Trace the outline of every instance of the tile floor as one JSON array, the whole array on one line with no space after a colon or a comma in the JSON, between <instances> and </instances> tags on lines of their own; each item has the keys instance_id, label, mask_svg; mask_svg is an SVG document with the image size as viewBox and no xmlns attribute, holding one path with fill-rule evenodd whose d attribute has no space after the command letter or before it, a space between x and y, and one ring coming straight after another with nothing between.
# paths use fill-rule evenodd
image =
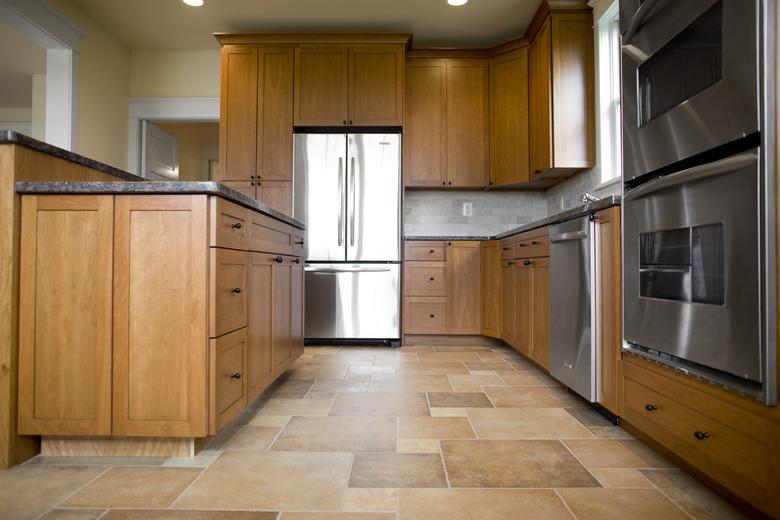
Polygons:
<instances>
[{"instance_id":1,"label":"tile floor","mask_svg":"<svg viewBox=\"0 0 780 520\"><path fill-rule=\"evenodd\" d=\"M194 459L69 459L40 457L0 475L0 519L230 519L399 520L420 519L611 519L740 518L739 514L715 494L614 425L512 351L501 347L406 347L401 349L308 347L300 360L268 391Z\"/></svg>"}]
</instances>

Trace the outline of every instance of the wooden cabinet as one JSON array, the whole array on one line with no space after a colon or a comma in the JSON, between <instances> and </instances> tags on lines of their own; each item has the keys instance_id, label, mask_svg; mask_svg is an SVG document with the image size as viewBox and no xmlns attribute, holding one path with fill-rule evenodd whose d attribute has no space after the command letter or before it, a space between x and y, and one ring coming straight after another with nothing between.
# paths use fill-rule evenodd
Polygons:
<instances>
[{"instance_id":1,"label":"wooden cabinet","mask_svg":"<svg viewBox=\"0 0 780 520\"><path fill-rule=\"evenodd\" d=\"M380 44L376 45L335 45L331 46L315 45L304 45L296 49L294 118L295 126L377 125L400 127L403 123L404 46L400 44Z\"/></svg>"},{"instance_id":2,"label":"wooden cabinet","mask_svg":"<svg viewBox=\"0 0 780 520\"><path fill-rule=\"evenodd\" d=\"M246 326L247 322L247 297L249 293L247 289L248 271L248 254L244 251L240 251L218 248L211 248L210 255L210 280L209 333L210 337L217 337Z\"/></svg>"},{"instance_id":3,"label":"wooden cabinet","mask_svg":"<svg viewBox=\"0 0 780 520\"><path fill-rule=\"evenodd\" d=\"M528 52L529 60L530 163L531 179L565 177L577 171L593 167L595 163L594 78L592 13L570 13L553 11L547 17L531 41Z\"/></svg>"},{"instance_id":4,"label":"wooden cabinet","mask_svg":"<svg viewBox=\"0 0 780 520\"><path fill-rule=\"evenodd\" d=\"M480 267L480 243L476 241L454 241L448 242L447 253L447 329L450 334L480 334L480 310L481 306L480 289L481 274Z\"/></svg>"},{"instance_id":5,"label":"wooden cabinet","mask_svg":"<svg viewBox=\"0 0 780 520\"><path fill-rule=\"evenodd\" d=\"M224 46L221 53L220 154L220 164L219 181L247 181L254 180L257 172L258 80L258 48L243 46Z\"/></svg>"},{"instance_id":6,"label":"wooden cabinet","mask_svg":"<svg viewBox=\"0 0 780 520\"><path fill-rule=\"evenodd\" d=\"M619 415L622 339L621 250L621 208L617 206L596 213L596 246L598 277L599 324L598 331L599 358L598 395L599 403L614 414Z\"/></svg>"},{"instance_id":7,"label":"wooden cabinet","mask_svg":"<svg viewBox=\"0 0 780 520\"><path fill-rule=\"evenodd\" d=\"M524 47L490 59L490 185L498 187L525 183L529 181L529 148L528 49Z\"/></svg>"},{"instance_id":8,"label":"wooden cabinet","mask_svg":"<svg viewBox=\"0 0 780 520\"><path fill-rule=\"evenodd\" d=\"M256 199L281 212L287 215L292 215L292 181L267 181L263 180L256 183Z\"/></svg>"},{"instance_id":9,"label":"wooden cabinet","mask_svg":"<svg viewBox=\"0 0 780 520\"><path fill-rule=\"evenodd\" d=\"M292 353L292 266L289 258L278 256L274 258L274 264L272 272L272 303L273 307L272 338L272 363L274 370L277 370L290 360Z\"/></svg>"},{"instance_id":10,"label":"wooden cabinet","mask_svg":"<svg viewBox=\"0 0 780 520\"><path fill-rule=\"evenodd\" d=\"M210 386L210 434L216 434L245 408L247 403L247 379L245 370L247 350L247 330L243 328L217 338L210 339L210 378L213 382Z\"/></svg>"},{"instance_id":11,"label":"wooden cabinet","mask_svg":"<svg viewBox=\"0 0 780 520\"><path fill-rule=\"evenodd\" d=\"M530 358L548 371L550 367L550 295L549 272L549 258L536 258L531 260L531 281L532 285L531 298L533 303L530 354Z\"/></svg>"},{"instance_id":12,"label":"wooden cabinet","mask_svg":"<svg viewBox=\"0 0 780 520\"><path fill-rule=\"evenodd\" d=\"M404 147L405 187L447 187L460 188L487 186L489 121L489 69L487 59L411 59L407 61L406 120Z\"/></svg>"},{"instance_id":13,"label":"wooden cabinet","mask_svg":"<svg viewBox=\"0 0 780 520\"><path fill-rule=\"evenodd\" d=\"M501 270L501 339L512 345L515 341L516 328L515 309L515 296L516 292L515 285L515 275L514 260L503 260Z\"/></svg>"},{"instance_id":14,"label":"wooden cabinet","mask_svg":"<svg viewBox=\"0 0 780 520\"><path fill-rule=\"evenodd\" d=\"M304 263L301 258L296 259L292 259L291 274L291 360L295 360L303 354L304 350L304 336L305 282L305 276Z\"/></svg>"},{"instance_id":15,"label":"wooden cabinet","mask_svg":"<svg viewBox=\"0 0 780 520\"><path fill-rule=\"evenodd\" d=\"M501 337L501 245L500 241L494 240L480 243L481 261L481 335Z\"/></svg>"},{"instance_id":16,"label":"wooden cabinet","mask_svg":"<svg viewBox=\"0 0 780 520\"><path fill-rule=\"evenodd\" d=\"M248 319L247 366L246 375L248 386L248 398L250 402L260 395L267 386L272 376L272 363L271 356L273 340L272 333L272 319L274 308L272 287L273 283L273 257L264 253L250 253L249 278L249 290L253 297L249 300Z\"/></svg>"}]
</instances>

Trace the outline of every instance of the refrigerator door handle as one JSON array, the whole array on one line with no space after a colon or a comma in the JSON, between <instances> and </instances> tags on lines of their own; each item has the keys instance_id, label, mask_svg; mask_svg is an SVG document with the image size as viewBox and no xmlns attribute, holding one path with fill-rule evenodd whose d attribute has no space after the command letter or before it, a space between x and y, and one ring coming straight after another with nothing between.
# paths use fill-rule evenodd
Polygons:
<instances>
[{"instance_id":1,"label":"refrigerator door handle","mask_svg":"<svg viewBox=\"0 0 780 520\"><path fill-rule=\"evenodd\" d=\"M340 200L338 210L339 213L337 227L338 225L338 246L342 246L344 241L343 233L344 229L344 224L343 220L344 212L344 181L343 158L339 156L338 175L338 185L340 196Z\"/></svg>"},{"instance_id":2,"label":"refrigerator door handle","mask_svg":"<svg viewBox=\"0 0 780 520\"><path fill-rule=\"evenodd\" d=\"M351 157L350 172L350 196L351 200L350 220L350 246L355 246L355 216L356 206L355 169L355 156Z\"/></svg>"}]
</instances>

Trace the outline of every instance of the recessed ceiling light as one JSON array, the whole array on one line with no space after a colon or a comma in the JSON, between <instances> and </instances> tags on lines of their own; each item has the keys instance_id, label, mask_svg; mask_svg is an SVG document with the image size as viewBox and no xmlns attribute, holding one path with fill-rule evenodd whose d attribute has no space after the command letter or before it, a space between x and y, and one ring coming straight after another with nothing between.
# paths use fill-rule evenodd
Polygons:
<instances>
[{"instance_id":1,"label":"recessed ceiling light","mask_svg":"<svg viewBox=\"0 0 780 520\"><path fill-rule=\"evenodd\" d=\"M460 6L465 4L469 1L467 0L447 0L447 2L449 5L456 6Z\"/></svg>"},{"instance_id":2,"label":"recessed ceiling light","mask_svg":"<svg viewBox=\"0 0 780 520\"><path fill-rule=\"evenodd\" d=\"M204 5L204 0L182 0L184 3L190 6L194 6L196 7Z\"/></svg>"}]
</instances>

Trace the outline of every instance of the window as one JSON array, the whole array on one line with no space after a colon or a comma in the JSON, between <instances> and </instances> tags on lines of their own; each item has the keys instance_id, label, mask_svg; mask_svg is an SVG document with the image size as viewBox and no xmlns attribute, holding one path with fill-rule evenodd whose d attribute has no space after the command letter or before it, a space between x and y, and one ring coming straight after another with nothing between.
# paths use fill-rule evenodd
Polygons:
<instances>
[{"instance_id":1,"label":"window","mask_svg":"<svg viewBox=\"0 0 780 520\"><path fill-rule=\"evenodd\" d=\"M621 177L622 168L621 136L620 63L620 33L618 19L618 2L614 0L599 19L597 25L597 35L599 74L598 90L600 122L599 129L600 162L601 182L605 183Z\"/></svg>"}]
</instances>

